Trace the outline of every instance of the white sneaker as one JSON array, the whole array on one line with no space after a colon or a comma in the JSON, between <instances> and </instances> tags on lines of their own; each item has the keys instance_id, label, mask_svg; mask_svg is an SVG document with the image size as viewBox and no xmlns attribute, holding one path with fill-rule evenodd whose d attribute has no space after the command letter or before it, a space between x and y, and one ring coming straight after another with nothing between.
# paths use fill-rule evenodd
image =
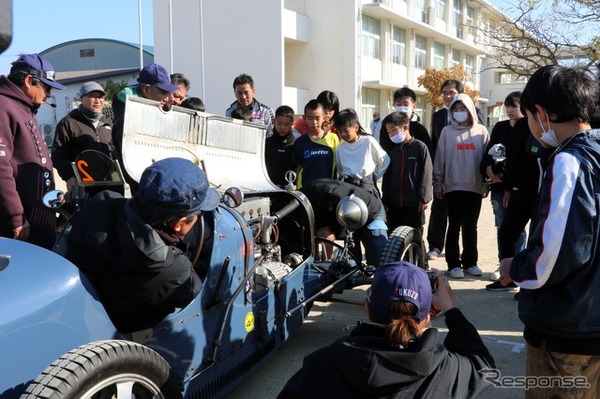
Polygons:
<instances>
[{"instance_id":1,"label":"white sneaker","mask_svg":"<svg viewBox=\"0 0 600 399\"><path fill-rule=\"evenodd\" d=\"M453 278L464 278L464 274L462 269L459 267L455 267L457 268L450 269L448 273Z\"/></svg>"},{"instance_id":2,"label":"white sneaker","mask_svg":"<svg viewBox=\"0 0 600 399\"><path fill-rule=\"evenodd\" d=\"M482 275L482 271L479 267L475 265L475 266L468 267L467 270L468 273L473 276L480 276Z\"/></svg>"},{"instance_id":3,"label":"white sneaker","mask_svg":"<svg viewBox=\"0 0 600 399\"><path fill-rule=\"evenodd\" d=\"M426 254L427 260L433 260L437 258L439 254L439 252L435 249L433 249Z\"/></svg>"},{"instance_id":4,"label":"white sneaker","mask_svg":"<svg viewBox=\"0 0 600 399\"><path fill-rule=\"evenodd\" d=\"M498 268L492 273L490 277L491 281L498 281L500 278L499 265Z\"/></svg>"}]
</instances>

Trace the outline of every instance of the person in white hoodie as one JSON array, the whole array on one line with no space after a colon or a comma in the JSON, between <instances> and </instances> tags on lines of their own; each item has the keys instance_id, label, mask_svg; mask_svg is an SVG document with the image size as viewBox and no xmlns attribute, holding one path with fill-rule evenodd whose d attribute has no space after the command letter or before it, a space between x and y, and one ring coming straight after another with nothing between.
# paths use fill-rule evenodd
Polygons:
<instances>
[{"instance_id":1,"label":"person in white hoodie","mask_svg":"<svg viewBox=\"0 0 600 399\"><path fill-rule=\"evenodd\" d=\"M464 271L473 276L479 276L483 273L477 265L478 258L477 243L477 224L483 199L488 193L488 186L482 177L479 167L489 140L489 134L485 126L478 122L475 105L467 94L458 94L449 107L451 124L442 129L436 152L433 171L434 192L437 198L445 198L448 211L448 227L446 235L445 256L450 276L454 278L464 278ZM459 249L459 236L462 228L462 255Z\"/></svg>"}]
</instances>

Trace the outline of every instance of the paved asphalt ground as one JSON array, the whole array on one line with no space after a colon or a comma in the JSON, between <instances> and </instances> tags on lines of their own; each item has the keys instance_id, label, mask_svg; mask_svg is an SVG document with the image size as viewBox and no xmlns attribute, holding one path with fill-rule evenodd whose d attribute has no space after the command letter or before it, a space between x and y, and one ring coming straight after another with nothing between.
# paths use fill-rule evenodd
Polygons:
<instances>
[{"instance_id":1,"label":"paved asphalt ground","mask_svg":"<svg viewBox=\"0 0 600 399\"><path fill-rule=\"evenodd\" d=\"M504 376L524 376L525 364L524 341L522 335L523 326L517 316L517 303L512 292L490 292L485 289L485 285L490 283L489 277L497 265L496 235L490 202L487 197L483 202L478 228L479 245L479 265L484 272L482 277L466 277L461 280L450 279L457 305L475 326L495 359L497 367ZM227 399L275 398L290 377L301 367L303 357L314 350L321 347L346 334L358 320L366 320L363 305L367 286L361 286L333 296L333 301L315 303L305 323L271 360L230 394ZM491 386L481 398L500 399L519 398L523 397L523 390L511 388L498 388ZM447 331L444 322L444 318L442 314L433 321L433 326L443 332ZM430 267L446 270L446 265L443 256L430 263Z\"/></svg>"}]
</instances>

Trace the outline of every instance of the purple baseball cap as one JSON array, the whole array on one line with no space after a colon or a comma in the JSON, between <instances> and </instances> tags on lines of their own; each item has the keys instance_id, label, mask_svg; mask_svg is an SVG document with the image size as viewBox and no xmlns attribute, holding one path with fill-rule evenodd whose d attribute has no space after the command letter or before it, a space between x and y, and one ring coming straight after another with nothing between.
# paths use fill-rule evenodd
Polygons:
<instances>
[{"instance_id":1,"label":"purple baseball cap","mask_svg":"<svg viewBox=\"0 0 600 399\"><path fill-rule=\"evenodd\" d=\"M386 264L378 268L374 275L367 299L373 312L380 321L390 321L390 307L393 302L402 300L412 303L418 308L416 316L420 321L425 320L431 309L432 293L431 284L425 270L405 261L400 261Z\"/></svg>"},{"instance_id":2,"label":"purple baseball cap","mask_svg":"<svg viewBox=\"0 0 600 399\"><path fill-rule=\"evenodd\" d=\"M16 61L12 63L12 69L14 69L25 72L40 80L53 88L64 90L66 87L55 80L55 72L51 63L46 59L37 54L23 54Z\"/></svg>"},{"instance_id":3,"label":"purple baseball cap","mask_svg":"<svg viewBox=\"0 0 600 399\"><path fill-rule=\"evenodd\" d=\"M162 90L166 92L171 93L178 90L178 86L171 83L170 75L168 73L165 68L157 64L153 63L145 66L139 73L138 82L156 86Z\"/></svg>"}]
</instances>

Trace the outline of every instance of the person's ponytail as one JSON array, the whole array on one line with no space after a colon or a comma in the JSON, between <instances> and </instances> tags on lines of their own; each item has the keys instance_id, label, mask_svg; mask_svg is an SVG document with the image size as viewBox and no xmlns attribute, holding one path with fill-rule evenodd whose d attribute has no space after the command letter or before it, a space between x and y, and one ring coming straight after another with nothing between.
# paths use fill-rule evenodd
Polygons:
<instances>
[{"instance_id":1,"label":"person's ponytail","mask_svg":"<svg viewBox=\"0 0 600 399\"><path fill-rule=\"evenodd\" d=\"M423 331L420 321L416 319L417 307L411 303L403 301L395 301L390 307L390 320L385 331L385 335L389 343L392 348L406 348L413 342L417 341L421 338Z\"/></svg>"}]
</instances>

